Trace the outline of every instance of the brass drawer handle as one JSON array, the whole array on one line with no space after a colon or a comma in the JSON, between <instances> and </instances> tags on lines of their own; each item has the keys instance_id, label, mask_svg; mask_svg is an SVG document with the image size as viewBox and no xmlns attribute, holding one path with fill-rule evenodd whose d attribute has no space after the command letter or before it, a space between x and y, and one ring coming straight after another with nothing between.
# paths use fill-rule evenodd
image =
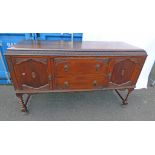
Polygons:
<instances>
[{"instance_id":1,"label":"brass drawer handle","mask_svg":"<svg viewBox=\"0 0 155 155\"><path fill-rule=\"evenodd\" d=\"M24 76L27 74L24 72L21 74Z\"/></svg>"},{"instance_id":2,"label":"brass drawer handle","mask_svg":"<svg viewBox=\"0 0 155 155\"><path fill-rule=\"evenodd\" d=\"M65 81L64 83L64 87L67 88L69 87L69 85L68 81Z\"/></svg>"},{"instance_id":3,"label":"brass drawer handle","mask_svg":"<svg viewBox=\"0 0 155 155\"><path fill-rule=\"evenodd\" d=\"M97 85L97 81L95 79L93 82L93 86L96 86Z\"/></svg>"},{"instance_id":4,"label":"brass drawer handle","mask_svg":"<svg viewBox=\"0 0 155 155\"><path fill-rule=\"evenodd\" d=\"M31 73L33 79L37 78L36 77L36 73L34 72Z\"/></svg>"},{"instance_id":5,"label":"brass drawer handle","mask_svg":"<svg viewBox=\"0 0 155 155\"><path fill-rule=\"evenodd\" d=\"M64 65L64 71L67 72L68 70L68 65Z\"/></svg>"},{"instance_id":6,"label":"brass drawer handle","mask_svg":"<svg viewBox=\"0 0 155 155\"><path fill-rule=\"evenodd\" d=\"M96 70L97 72L100 68L100 64L96 64Z\"/></svg>"}]
</instances>

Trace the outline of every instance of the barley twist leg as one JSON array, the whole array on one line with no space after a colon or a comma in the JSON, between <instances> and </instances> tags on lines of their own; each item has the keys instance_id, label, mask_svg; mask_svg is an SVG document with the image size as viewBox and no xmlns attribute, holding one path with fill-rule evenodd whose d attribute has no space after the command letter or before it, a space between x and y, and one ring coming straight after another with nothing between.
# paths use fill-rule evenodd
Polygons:
<instances>
[{"instance_id":1,"label":"barley twist leg","mask_svg":"<svg viewBox=\"0 0 155 155\"><path fill-rule=\"evenodd\" d=\"M16 95L18 98L18 104L19 102L21 112L27 112L28 111L23 99L23 94L16 94Z\"/></svg>"}]
</instances>

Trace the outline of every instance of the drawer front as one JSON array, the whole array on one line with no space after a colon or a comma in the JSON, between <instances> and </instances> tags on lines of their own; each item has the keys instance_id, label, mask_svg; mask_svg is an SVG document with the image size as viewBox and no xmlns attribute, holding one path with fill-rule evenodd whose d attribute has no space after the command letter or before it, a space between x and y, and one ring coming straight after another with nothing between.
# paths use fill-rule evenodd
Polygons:
<instances>
[{"instance_id":1,"label":"drawer front","mask_svg":"<svg viewBox=\"0 0 155 155\"><path fill-rule=\"evenodd\" d=\"M101 75L107 74L108 68L109 58L56 58L54 59L55 71L55 76L58 77L63 77L67 75L81 75L86 74L103 74Z\"/></svg>"},{"instance_id":2,"label":"drawer front","mask_svg":"<svg viewBox=\"0 0 155 155\"><path fill-rule=\"evenodd\" d=\"M106 77L102 76L97 77L93 76L95 77L80 76L72 77L74 76L69 76L65 78L56 78L55 81L55 85L56 89L97 89L101 88L106 87L107 83Z\"/></svg>"}]
</instances>

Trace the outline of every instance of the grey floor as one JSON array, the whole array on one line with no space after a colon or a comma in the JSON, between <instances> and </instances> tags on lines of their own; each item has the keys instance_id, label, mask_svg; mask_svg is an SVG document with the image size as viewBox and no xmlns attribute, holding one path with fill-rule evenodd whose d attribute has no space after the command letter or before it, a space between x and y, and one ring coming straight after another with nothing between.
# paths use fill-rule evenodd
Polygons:
<instances>
[{"instance_id":1,"label":"grey floor","mask_svg":"<svg viewBox=\"0 0 155 155\"><path fill-rule=\"evenodd\" d=\"M148 89L134 90L129 97L129 104L124 109L120 105L121 101L116 94L112 91L100 91L88 92L66 93L51 93L35 95L31 98L29 105L29 114L24 114L20 112L16 97L12 86L0 85L0 121L155 121L155 87L149 87ZM150 75L151 79L155 79L155 66ZM147 84L150 85L151 81ZM123 94L126 92L122 92Z\"/></svg>"},{"instance_id":2,"label":"grey floor","mask_svg":"<svg viewBox=\"0 0 155 155\"><path fill-rule=\"evenodd\" d=\"M30 101L29 108L30 111L28 115L24 114L19 111L19 107L17 103L17 99L14 93L12 86L0 86L0 121L10 121L14 120L15 121L19 120L24 121L83 121L123 121L130 120L128 121L137 120L155 120L155 88L150 88L146 90L135 90L129 98L129 104L125 109L120 106L121 101L113 91L101 91L89 92L67 93L60 93L33 95Z\"/></svg>"}]
</instances>

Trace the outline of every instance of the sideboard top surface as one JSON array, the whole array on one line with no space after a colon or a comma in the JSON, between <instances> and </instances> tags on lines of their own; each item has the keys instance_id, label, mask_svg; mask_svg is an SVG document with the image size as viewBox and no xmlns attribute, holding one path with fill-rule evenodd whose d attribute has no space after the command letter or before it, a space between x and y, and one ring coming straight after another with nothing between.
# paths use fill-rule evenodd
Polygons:
<instances>
[{"instance_id":1,"label":"sideboard top surface","mask_svg":"<svg viewBox=\"0 0 155 155\"><path fill-rule=\"evenodd\" d=\"M71 54L78 52L96 53L97 52L104 54L106 52L135 52L142 55L146 55L146 52L142 49L129 44L124 42L103 41L89 41L77 42L59 41L42 41L38 40L38 41L29 40L25 40L7 49L6 55L23 55L28 54L28 55L51 54L49 55L55 54L57 53L61 55L62 54L65 52L74 52Z\"/></svg>"}]
</instances>

